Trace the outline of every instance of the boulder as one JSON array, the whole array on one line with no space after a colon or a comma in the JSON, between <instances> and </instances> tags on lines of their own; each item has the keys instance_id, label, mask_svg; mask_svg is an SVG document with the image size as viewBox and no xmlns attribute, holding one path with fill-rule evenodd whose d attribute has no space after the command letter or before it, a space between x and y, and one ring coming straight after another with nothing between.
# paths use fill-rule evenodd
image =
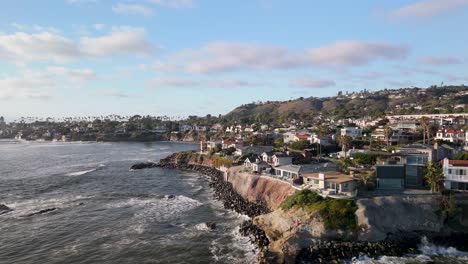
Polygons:
<instances>
[{"instance_id":1,"label":"boulder","mask_svg":"<svg viewBox=\"0 0 468 264\"><path fill-rule=\"evenodd\" d=\"M37 212L36 212L26 215L26 217L30 217L32 216L46 213L57 210L57 208L53 207L55 208L49 208L41 210Z\"/></svg>"},{"instance_id":2,"label":"boulder","mask_svg":"<svg viewBox=\"0 0 468 264\"><path fill-rule=\"evenodd\" d=\"M143 163L139 163L135 164L130 167L131 170L138 170L148 168L152 168L156 166L156 163L150 162L145 162Z\"/></svg>"},{"instance_id":3,"label":"boulder","mask_svg":"<svg viewBox=\"0 0 468 264\"><path fill-rule=\"evenodd\" d=\"M12 209L7 206L3 204L0 204L0 215L3 214L7 213L11 211L13 211L13 209Z\"/></svg>"},{"instance_id":4,"label":"boulder","mask_svg":"<svg viewBox=\"0 0 468 264\"><path fill-rule=\"evenodd\" d=\"M215 230L216 228L216 223L214 222L207 222L205 223L208 228L212 230Z\"/></svg>"}]
</instances>

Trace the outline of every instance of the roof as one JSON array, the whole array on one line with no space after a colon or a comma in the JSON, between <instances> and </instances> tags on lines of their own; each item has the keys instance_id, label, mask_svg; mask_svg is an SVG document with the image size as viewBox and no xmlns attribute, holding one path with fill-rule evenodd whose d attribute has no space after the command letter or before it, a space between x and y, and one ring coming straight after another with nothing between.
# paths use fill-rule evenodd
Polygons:
<instances>
[{"instance_id":1,"label":"roof","mask_svg":"<svg viewBox=\"0 0 468 264\"><path fill-rule=\"evenodd\" d=\"M332 170L336 168L336 164L329 162L327 163L312 164L302 165L296 165L290 164L277 167L275 168L277 169L296 173L300 173L302 174L315 172L324 171L328 171Z\"/></svg>"},{"instance_id":2,"label":"roof","mask_svg":"<svg viewBox=\"0 0 468 264\"><path fill-rule=\"evenodd\" d=\"M322 172L325 176L325 181L329 182L338 183L342 183L356 180L351 176L338 171L330 171L328 172ZM302 175L304 176L302 177L308 178L319 179L319 174L321 173L307 173Z\"/></svg>"},{"instance_id":3,"label":"roof","mask_svg":"<svg viewBox=\"0 0 468 264\"><path fill-rule=\"evenodd\" d=\"M468 160L450 160L448 161L450 165L455 166L463 166L468 167Z\"/></svg>"},{"instance_id":4,"label":"roof","mask_svg":"<svg viewBox=\"0 0 468 264\"><path fill-rule=\"evenodd\" d=\"M454 129L448 128L450 129L440 129L436 132L441 133L452 133L457 134L462 133L465 131L462 129Z\"/></svg>"},{"instance_id":5,"label":"roof","mask_svg":"<svg viewBox=\"0 0 468 264\"><path fill-rule=\"evenodd\" d=\"M296 134L295 136L300 139L303 140L307 140L310 136L309 134Z\"/></svg>"},{"instance_id":6,"label":"roof","mask_svg":"<svg viewBox=\"0 0 468 264\"><path fill-rule=\"evenodd\" d=\"M278 157L276 158L281 158L288 157L285 153L279 152L277 152L272 155Z\"/></svg>"}]
</instances>

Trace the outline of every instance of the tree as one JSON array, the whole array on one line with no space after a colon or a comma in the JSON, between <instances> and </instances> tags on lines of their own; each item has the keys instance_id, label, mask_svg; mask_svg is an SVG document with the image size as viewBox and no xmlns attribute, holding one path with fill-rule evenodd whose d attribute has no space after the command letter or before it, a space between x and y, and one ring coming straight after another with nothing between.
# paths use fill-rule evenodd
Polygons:
<instances>
[{"instance_id":1,"label":"tree","mask_svg":"<svg viewBox=\"0 0 468 264\"><path fill-rule=\"evenodd\" d=\"M296 141L291 144L291 148L295 150L303 150L309 147L310 145L309 141L305 140L299 140L301 141Z\"/></svg>"},{"instance_id":2,"label":"tree","mask_svg":"<svg viewBox=\"0 0 468 264\"><path fill-rule=\"evenodd\" d=\"M339 139L339 146L340 144L345 155L345 159L346 157L346 153L348 150L352 141L352 138L348 136L341 136L337 139Z\"/></svg>"},{"instance_id":3,"label":"tree","mask_svg":"<svg viewBox=\"0 0 468 264\"><path fill-rule=\"evenodd\" d=\"M427 142L429 142L430 125L430 119L427 117L424 116L420 118L420 122L421 126L423 129L423 144L426 144L426 134L427 136Z\"/></svg>"},{"instance_id":4,"label":"tree","mask_svg":"<svg viewBox=\"0 0 468 264\"><path fill-rule=\"evenodd\" d=\"M282 137L277 139L274 141L274 147L279 148L283 147L284 143L284 138Z\"/></svg>"},{"instance_id":5,"label":"tree","mask_svg":"<svg viewBox=\"0 0 468 264\"><path fill-rule=\"evenodd\" d=\"M375 172L371 172L369 173L362 173L358 174L359 179L366 190L367 190L369 186L368 187L369 182L375 178Z\"/></svg>"},{"instance_id":6,"label":"tree","mask_svg":"<svg viewBox=\"0 0 468 264\"><path fill-rule=\"evenodd\" d=\"M444 178L443 173L443 171L439 163L436 163L428 162L426 166L426 172L425 179L427 184L429 185L431 192L438 192L442 190L443 182Z\"/></svg>"},{"instance_id":7,"label":"tree","mask_svg":"<svg viewBox=\"0 0 468 264\"><path fill-rule=\"evenodd\" d=\"M455 160L468 160L468 152L464 151L462 152L460 152L452 158Z\"/></svg>"},{"instance_id":8,"label":"tree","mask_svg":"<svg viewBox=\"0 0 468 264\"><path fill-rule=\"evenodd\" d=\"M391 136L393 135L393 131L391 127L387 126L384 129L384 134L386 141L387 145L387 149L388 148Z\"/></svg>"}]
</instances>

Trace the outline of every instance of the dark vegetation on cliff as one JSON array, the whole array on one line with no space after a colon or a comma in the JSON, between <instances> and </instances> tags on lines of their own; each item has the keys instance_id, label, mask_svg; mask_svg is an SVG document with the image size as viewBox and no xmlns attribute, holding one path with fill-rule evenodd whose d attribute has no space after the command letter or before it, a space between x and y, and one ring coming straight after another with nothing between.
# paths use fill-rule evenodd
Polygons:
<instances>
[{"instance_id":1,"label":"dark vegetation on cliff","mask_svg":"<svg viewBox=\"0 0 468 264\"><path fill-rule=\"evenodd\" d=\"M355 211L357 210L357 206L354 200L342 199L323 198L315 192L305 189L290 196L282 203L281 208L285 210L293 208L303 208L310 213L315 211L319 212L324 221L325 228L329 229L344 230L355 230L358 228L355 216Z\"/></svg>"}]
</instances>

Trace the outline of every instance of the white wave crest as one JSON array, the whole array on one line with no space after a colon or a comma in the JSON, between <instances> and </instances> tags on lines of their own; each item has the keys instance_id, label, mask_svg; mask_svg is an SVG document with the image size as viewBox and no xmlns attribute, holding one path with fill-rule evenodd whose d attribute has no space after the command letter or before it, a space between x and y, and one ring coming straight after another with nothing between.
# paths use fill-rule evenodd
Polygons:
<instances>
[{"instance_id":1,"label":"white wave crest","mask_svg":"<svg viewBox=\"0 0 468 264\"><path fill-rule=\"evenodd\" d=\"M92 169L86 170L76 172L68 173L67 172L66 176L79 176L84 175L88 173L96 171L96 168Z\"/></svg>"}]
</instances>

